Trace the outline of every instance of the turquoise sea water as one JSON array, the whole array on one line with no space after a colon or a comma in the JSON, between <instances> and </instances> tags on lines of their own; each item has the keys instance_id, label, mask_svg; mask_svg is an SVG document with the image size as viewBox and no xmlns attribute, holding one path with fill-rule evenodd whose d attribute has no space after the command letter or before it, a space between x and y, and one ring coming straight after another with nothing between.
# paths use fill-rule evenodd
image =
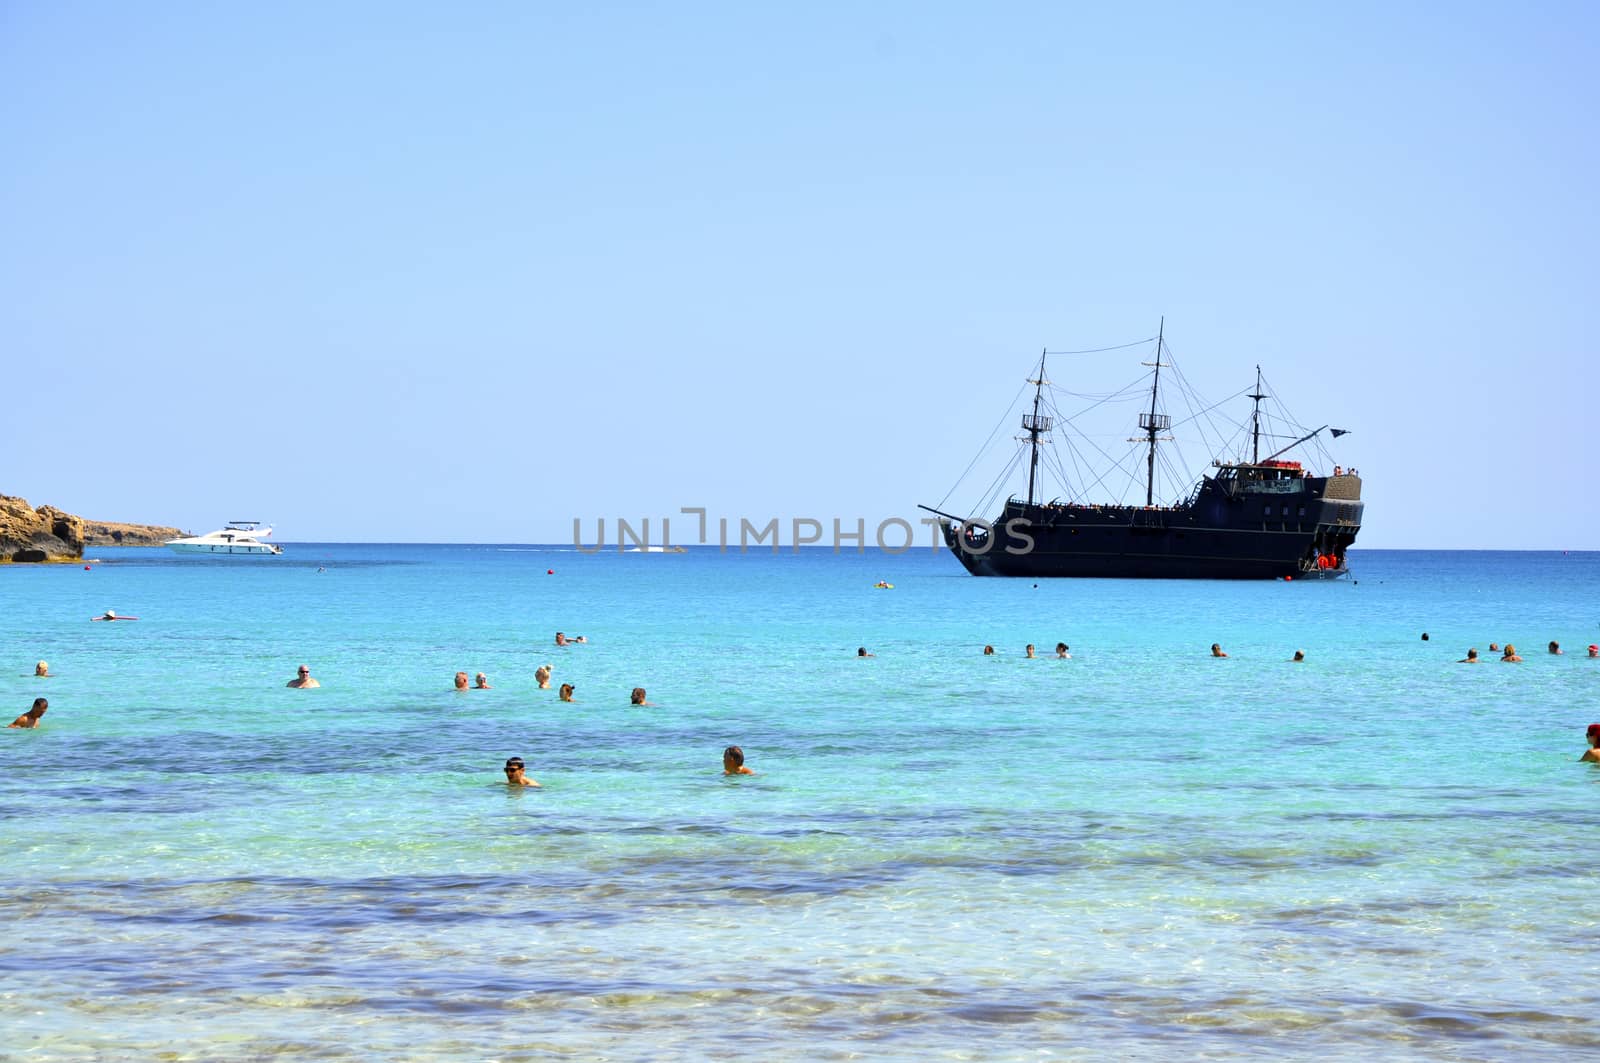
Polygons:
<instances>
[{"instance_id":1,"label":"turquoise sea water","mask_svg":"<svg viewBox=\"0 0 1600 1063\"><path fill-rule=\"evenodd\" d=\"M1351 552L1355 579L1334 584L980 580L924 548L908 554L588 555L550 547L288 545L285 558L242 564L106 549L99 565L0 568L0 706L14 716L42 692L52 705L39 731L0 731L0 1056L17 1059L572 1058L994 1059L1290 1056L1516 1059L1600 1049L1600 968L1591 945L1600 909L1588 843L1600 821L1600 769L1579 762L1585 724L1600 719L1600 662L1583 657L1600 632L1600 554ZM1511 640L1527 661L1457 666L1467 647ZM516 753L543 790L508 792L499 766ZM719 751L736 741L758 776L723 778ZM532 678L546 661L579 699L567 706ZM453 692L454 671L488 672L493 691ZM308 692L283 687L303 661L324 686ZM108 607L138 622L90 623ZM557 628L591 641L557 649ZM658 707L629 707L637 684ZM57 677L30 677L42 657Z\"/></svg>"}]
</instances>

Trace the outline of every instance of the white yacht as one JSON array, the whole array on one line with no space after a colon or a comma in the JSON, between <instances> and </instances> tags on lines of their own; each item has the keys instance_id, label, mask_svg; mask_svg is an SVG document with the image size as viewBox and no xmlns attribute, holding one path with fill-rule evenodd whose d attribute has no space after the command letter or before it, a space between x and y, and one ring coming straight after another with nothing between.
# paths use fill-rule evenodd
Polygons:
<instances>
[{"instance_id":1,"label":"white yacht","mask_svg":"<svg viewBox=\"0 0 1600 1063\"><path fill-rule=\"evenodd\" d=\"M281 555L282 547L260 541L271 534L272 529L258 521L230 521L225 528L202 535L166 540L165 545L177 554L227 555Z\"/></svg>"}]
</instances>

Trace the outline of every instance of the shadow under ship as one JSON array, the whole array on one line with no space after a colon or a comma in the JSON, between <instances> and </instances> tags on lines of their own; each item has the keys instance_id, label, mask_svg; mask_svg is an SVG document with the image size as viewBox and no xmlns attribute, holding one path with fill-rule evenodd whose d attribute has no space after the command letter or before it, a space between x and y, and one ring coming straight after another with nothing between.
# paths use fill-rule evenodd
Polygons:
<instances>
[{"instance_id":1,"label":"shadow under ship","mask_svg":"<svg viewBox=\"0 0 1600 1063\"><path fill-rule=\"evenodd\" d=\"M1165 328L1158 334L1148 410L1139 415L1140 445L1147 450L1144 506L1036 500L1041 443L1055 419L1041 411L1046 381L1042 354L1031 411L1021 417L1030 453L1027 498L1009 497L996 519L962 518L932 507L919 506L938 516L944 541L970 574L981 576L1233 579L1335 579L1347 573L1346 554L1362 524L1361 477L1336 465L1332 475L1314 475L1299 462L1281 458L1329 428L1325 425L1262 459L1260 455L1263 388L1258 366L1250 425L1251 460L1218 461L1184 499L1168 506L1154 502L1157 445L1172 426L1170 417L1158 410Z\"/></svg>"}]
</instances>

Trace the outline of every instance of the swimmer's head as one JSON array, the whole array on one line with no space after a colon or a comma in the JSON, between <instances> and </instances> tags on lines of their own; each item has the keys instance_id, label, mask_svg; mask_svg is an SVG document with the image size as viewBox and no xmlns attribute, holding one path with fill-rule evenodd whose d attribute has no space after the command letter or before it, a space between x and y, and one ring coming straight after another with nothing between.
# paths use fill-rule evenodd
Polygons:
<instances>
[{"instance_id":1,"label":"swimmer's head","mask_svg":"<svg viewBox=\"0 0 1600 1063\"><path fill-rule=\"evenodd\" d=\"M1591 723L1586 730L1586 737L1592 745L1600 746L1600 723Z\"/></svg>"},{"instance_id":2,"label":"swimmer's head","mask_svg":"<svg viewBox=\"0 0 1600 1063\"><path fill-rule=\"evenodd\" d=\"M634 687L630 693L631 703L635 705L643 705L646 699L646 693L645 688L639 687Z\"/></svg>"},{"instance_id":3,"label":"swimmer's head","mask_svg":"<svg viewBox=\"0 0 1600 1063\"><path fill-rule=\"evenodd\" d=\"M525 766L523 759L515 756L507 759L504 770L508 774L513 774L524 770Z\"/></svg>"},{"instance_id":4,"label":"swimmer's head","mask_svg":"<svg viewBox=\"0 0 1600 1063\"><path fill-rule=\"evenodd\" d=\"M48 676L48 663L42 660L37 662L35 670L35 676Z\"/></svg>"},{"instance_id":5,"label":"swimmer's head","mask_svg":"<svg viewBox=\"0 0 1600 1063\"><path fill-rule=\"evenodd\" d=\"M725 768L737 768L743 766L745 758L741 747L734 744L724 749L723 758Z\"/></svg>"},{"instance_id":6,"label":"swimmer's head","mask_svg":"<svg viewBox=\"0 0 1600 1063\"><path fill-rule=\"evenodd\" d=\"M1293 660L1297 662L1304 661L1305 657L1304 651L1300 650L1296 650L1293 656Z\"/></svg>"},{"instance_id":7,"label":"swimmer's head","mask_svg":"<svg viewBox=\"0 0 1600 1063\"><path fill-rule=\"evenodd\" d=\"M858 648L858 657L864 657L868 656L866 648L864 646Z\"/></svg>"},{"instance_id":8,"label":"swimmer's head","mask_svg":"<svg viewBox=\"0 0 1600 1063\"><path fill-rule=\"evenodd\" d=\"M1057 653L1066 653L1069 647L1063 642L1057 642L1055 649Z\"/></svg>"},{"instance_id":9,"label":"swimmer's head","mask_svg":"<svg viewBox=\"0 0 1600 1063\"><path fill-rule=\"evenodd\" d=\"M48 702L46 698L41 697L35 699L28 714L35 720L41 717L48 708Z\"/></svg>"},{"instance_id":10,"label":"swimmer's head","mask_svg":"<svg viewBox=\"0 0 1600 1063\"><path fill-rule=\"evenodd\" d=\"M994 655L995 651L993 645L985 645L983 649L983 655Z\"/></svg>"}]
</instances>

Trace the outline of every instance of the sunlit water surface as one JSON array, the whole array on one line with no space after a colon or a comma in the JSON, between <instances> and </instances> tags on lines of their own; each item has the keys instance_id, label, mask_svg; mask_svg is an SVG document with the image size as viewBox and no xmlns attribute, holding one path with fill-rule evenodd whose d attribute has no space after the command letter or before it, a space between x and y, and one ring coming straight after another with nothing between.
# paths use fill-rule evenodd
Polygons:
<instances>
[{"instance_id":1,"label":"sunlit water surface","mask_svg":"<svg viewBox=\"0 0 1600 1063\"><path fill-rule=\"evenodd\" d=\"M1600 1049L1599 895L1590 849L1600 827L1600 770L1579 763L1585 724L1600 718L1600 665L1582 647L1600 639L1600 555L1354 552L1355 579L1335 584L977 580L936 554L586 555L557 548L289 545L283 559L229 564L136 550L94 551L103 564L0 569L0 705L13 715L43 692L53 706L38 732L6 731L0 747L0 1054L12 1059L337 1057L498 1059L694 1057L972 1059L1249 1056L1523 1058ZM1460 666L1466 648L1511 640L1527 661ZM509 792L499 766L516 753L544 789ZM738 742L758 776L724 779L719 752ZM535 688L535 667L578 687L574 705ZM454 671L487 672L494 690L454 693ZM301 661L323 682L314 692L284 688ZM90 623L108 607L138 622ZM557 628L590 642L557 649ZM629 707L637 684L657 707ZM56 678L28 675L44 657Z\"/></svg>"}]
</instances>

